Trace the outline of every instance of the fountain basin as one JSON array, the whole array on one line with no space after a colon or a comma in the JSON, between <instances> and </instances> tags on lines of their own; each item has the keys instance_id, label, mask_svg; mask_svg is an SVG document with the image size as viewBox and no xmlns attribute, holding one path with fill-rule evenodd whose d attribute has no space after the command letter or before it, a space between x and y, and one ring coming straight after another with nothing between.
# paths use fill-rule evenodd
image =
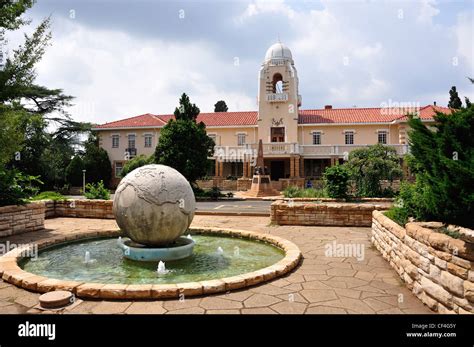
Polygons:
<instances>
[{"instance_id":1,"label":"fountain basin","mask_svg":"<svg viewBox=\"0 0 474 347\"><path fill-rule=\"evenodd\" d=\"M256 241L260 244L270 245L281 253L278 257L260 266L243 268L236 272L211 269L206 276L198 276L194 273L190 276L178 277L170 281L168 277L153 276L153 280L127 281L110 278L104 278L101 271L94 272L99 276L97 280L87 277L78 276L77 272L73 271L69 273L72 277L55 275L51 273L33 272L22 268L26 262L31 261L24 256L32 253L30 248L38 247L40 254L59 247L68 247L81 242L95 242L102 238L115 244L115 250L125 262L130 262L138 264L148 264L144 262L137 262L122 258L122 251L117 245L117 237L124 235L118 230L112 230L90 231L58 236L40 241L28 247L11 251L0 258L0 273L5 281L29 290L42 293L54 290L67 290L82 298L113 299L152 299L179 298L185 296L204 295L214 293L231 291L271 280L287 273L297 266L301 258L301 253L297 246L285 239L272 235L240 230L208 228L204 230L191 228L188 230L196 241L200 236L206 237L213 236L243 241ZM91 248L91 256L95 261L91 266L100 266L101 260L99 255ZM172 262L166 264L166 268L175 274L178 267ZM233 250L219 242L227 255ZM197 257L200 253L198 241L194 251ZM217 254L217 247L213 243L212 248L213 257ZM82 253L79 261L82 265L84 253ZM152 271L156 271L156 264L152 265ZM146 271L136 278L143 278ZM245 254L243 247L240 254Z\"/></svg>"},{"instance_id":2,"label":"fountain basin","mask_svg":"<svg viewBox=\"0 0 474 347\"><path fill-rule=\"evenodd\" d=\"M185 237L179 237L173 244L168 247L147 247L134 242L127 238L123 239L119 237L118 244L123 251L123 255L125 258L137 261L144 261L148 262L153 261L170 261L183 259L191 256L195 245L194 241Z\"/></svg>"}]
</instances>

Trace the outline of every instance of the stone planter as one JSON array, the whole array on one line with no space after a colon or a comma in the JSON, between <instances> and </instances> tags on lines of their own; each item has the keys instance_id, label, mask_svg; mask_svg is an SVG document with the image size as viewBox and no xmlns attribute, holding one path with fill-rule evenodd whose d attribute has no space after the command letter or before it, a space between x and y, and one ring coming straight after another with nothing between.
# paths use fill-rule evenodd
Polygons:
<instances>
[{"instance_id":1,"label":"stone planter","mask_svg":"<svg viewBox=\"0 0 474 347\"><path fill-rule=\"evenodd\" d=\"M381 211L374 211L372 223L372 242L416 296L433 311L441 313L474 313L474 243L470 242L473 230L464 229L466 236L457 239L436 231L443 224L439 223L407 223L405 229L387 217Z\"/></svg>"},{"instance_id":2,"label":"stone planter","mask_svg":"<svg viewBox=\"0 0 474 347\"><path fill-rule=\"evenodd\" d=\"M26 232L42 230L44 229L44 223L46 206L44 202L35 202L24 205L15 205L0 207L0 237L9 236L14 234L18 234Z\"/></svg>"},{"instance_id":3,"label":"stone planter","mask_svg":"<svg viewBox=\"0 0 474 347\"><path fill-rule=\"evenodd\" d=\"M368 203L361 204L353 203L320 203L300 201L291 203L283 200L278 200L271 204L271 221L276 224L283 225L300 225L323 226L370 226L372 223L372 211L386 208L386 206Z\"/></svg>"}]
</instances>

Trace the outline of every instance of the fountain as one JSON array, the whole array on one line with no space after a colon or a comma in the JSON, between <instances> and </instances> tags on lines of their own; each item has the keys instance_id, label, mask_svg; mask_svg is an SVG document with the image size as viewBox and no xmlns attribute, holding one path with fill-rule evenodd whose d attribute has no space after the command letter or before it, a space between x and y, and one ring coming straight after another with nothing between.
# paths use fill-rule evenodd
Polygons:
<instances>
[{"instance_id":1,"label":"fountain","mask_svg":"<svg viewBox=\"0 0 474 347\"><path fill-rule=\"evenodd\" d=\"M242 230L189 228L195 213L195 198L190 185L180 173L169 167L161 165L147 165L134 170L123 179L117 188L112 207L120 230L101 230L93 234L86 232L81 235L71 235L57 245L45 246L40 249L37 262L23 257L18 262L18 273L39 275L31 278L52 278L60 290L74 284L78 297L89 297L93 291L93 298L136 298L139 292L141 298L162 298L177 297L181 294L190 295L210 294L240 288L269 280L288 272L298 263L301 255L297 247L290 242L280 238ZM27 281L18 281L26 288L31 289ZM102 286L100 291L92 290L93 286ZM45 290L39 286L33 290ZM106 284L114 285L111 290Z\"/></svg>"},{"instance_id":2,"label":"fountain","mask_svg":"<svg viewBox=\"0 0 474 347\"><path fill-rule=\"evenodd\" d=\"M160 275L165 275L169 273L169 270L167 270L164 262L163 261L159 261L157 269L157 273L160 277Z\"/></svg>"},{"instance_id":3,"label":"fountain","mask_svg":"<svg viewBox=\"0 0 474 347\"><path fill-rule=\"evenodd\" d=\"M86 264L90 262L90 253L91 252L87 251L85 253L85 259L84 261Z\"/></svg>"},{"instance_id":4,"label":"fountain","mask_svg":"<svg viewBox=\"0 0 474 347\"><path fill-rule=\"evenodd\" d=\"M194 194L188 181L175 169L162 165L153 164L138 168L129 173L120 183L115 194L113 208L117 223L121 229L129 238L124 240L119 238L118 242L126 258L139 261L162 261L177 260L189 257L192 253L195 243L192 238L182 236L191 223L194 216L195 204Z\"/></svg>"}]
</instances>

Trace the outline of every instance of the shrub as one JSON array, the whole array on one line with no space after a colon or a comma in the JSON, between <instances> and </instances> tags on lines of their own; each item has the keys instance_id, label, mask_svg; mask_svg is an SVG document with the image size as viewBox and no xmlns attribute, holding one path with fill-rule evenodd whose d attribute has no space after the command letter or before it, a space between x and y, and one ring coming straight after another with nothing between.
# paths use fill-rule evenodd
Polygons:
<instances>
[{"instance_id":1,"label":"shrub","mask_svg":"<svg viewBox=\"0 0 474 347\"><path fill-rule=\"evenodd\" d=\"M191 186L194 194L196 198L197 197L201 197L205 196L205 191L203 189L196 185L192 184Z\"/></svg>"},{"instance_id":2,"label":"shrub","mask_svg":"<svg viewBox=\"0 0 474 347\"><path fill-rule=\"evenodd\" d=\"M415 200L416 209L410 209L406 212L411 216L423 220L435 220L450 224L454 224L471 228L474 227L474 168L474 105L468 108L457 111L449 115L439 113L434 117L436 122L433 130L422 123L420 119L412 117L408 120L411 128L409 135L410 146L412 157L411 163L416 175L416 193Z\"/></svg>"},{"instance_id":3,"label":"shrub","mask_svg":"<svg viewBox=\"0 0 474 347\"><path fill-rule=\"evenodd\" d=\"M15 205L23 204L27 202L27 199L36 194L39 190L38 186L42 183L37 176L26 175L19 171L15 170L0 170L0 206Z\"/></svg>"},{"instance_id":4,"label":"shrub","mask_svg":"<svg viewBox=\"0 0 474 347\"><path fill-rule=\"evenodd\" d=\"M356 186L356 195L362 197L380 197L386 194L390 194L390 190L383 190L381 184L381 180L387 180L391 182L395 179L400 178L402 175L399 158L394 148L380 144L376 144L365 148L355 150L350 153L349 158L346 165L350 173L351 178L354 182Z\"/></svg>"},{"instance_id":5,"label":"shrub","mask_svg":"<svg viewBox=\"0 0 474 347\"><path fill-rule=\"evenodd\" d=\"M322 189L311 188L307 188L303 189L296 186L288 186L283 192L284 197L289 198L318 198L327 197L327 196L326 192Z\"/></svg>"},{"instance_id":6,"label":"shrub","mask_svg":"<svg viewBox=\"0 0 474 347\"><path fill-rule=\"evenodd\" d=\"M154 161L154 157L153 155L148 157L142 154L142 155L137 156L130 160L126 162L120 174L120 177L124 177L129 173L135 169L141 167L145 165L152 164Z\"/></svg>"},{"instance_id":7,"label":"shrub","mask_svg":"<svg viewBox=\"0 0 474 347\"><path fill-rule=\"evenodd\" d=\"M51 191L46 191L42 192L37 195L30 198L31 201L46 200L66 200L66 197L65 197L61 194L57 192Z\"/></svg>"},{"instance_id":8,"label":"shrub","mask_svg":"<svg viewBox=\"0 0 474 347\"><path fill-rule=\"evenodd\" d=\"M218 200L219 197L224 197L224 194L222 194L220 188L216 187L212 187L211 189L207 189L205 190L196 186L192 186L195 197L208 198L215 199L213 200ZM227 194L228 197L234 197L232 192L228 193ZM232 194L232 195L233 196L229 196L229 194Z\"/></svg>"},{"instance_id":9,"label":"shrub","mask_svg":"<svg viewBox=\"0 0 474 347\"><path fill-rule=\"evenodd\" d=\"M350 174L346 167L343 165L336 165L325 168L324 176L325 188L327 193L329 197L334 198L347 198L348 183Z\"/></svg>"},{"instance_id":10,"label":"shrub","mask_svg":"<svg viewBox=\"0 0 474 347\"><path fill-rule=\"evenodd\" d=\"M84 192L84 196L88 199L100 199L107 200L110 198L110 194L109 190L105 188L103 181L101 181L96 184L92 183L90 183L86 184L86 191Z\"/></svg>"},{"instance_id":11,"label":"shrub","mask_svg":"<svg viewBox=\"0 0 474 347\"><path fill-rule=\"evenodd\" d=\"M207 190L207 196L214 200L218 200L218 198L223 196L223 194L221 192L220 188L216 187L212 187L208 192Z\"/></svg>"},{"instance_id":12,"label":"shrub","mask_svg":"<svg viewBox=\"0 0 474 347\"><path fill-rule=\"evenodd\" d=\"M284 189L283 193L284 197L288 198L292 198L299 197L300 191L299 193L299 188L296 186L288 186L288 187Z\"/></svg>"},{"instance_id":13,"label":"shrub","mask_svg":"<svg viewBox=\"0 0 474 347\"><path fill-rule=\"evenodd\" d=\"M301 197L308 198L320 198L327 197L327 195L324 189L308 188L304 189L301 189Z\"/></svg>"},{"instance_id":14,"label":"shrub","mask_svg":"<svg viewBox=\"0 0 474 347\"><path fill-rule=\"evenodd\" d=\"M233 192L229 192L225 195L229 198L233 198L234 197L234 193Z\"/></svg>"}]
</instances>

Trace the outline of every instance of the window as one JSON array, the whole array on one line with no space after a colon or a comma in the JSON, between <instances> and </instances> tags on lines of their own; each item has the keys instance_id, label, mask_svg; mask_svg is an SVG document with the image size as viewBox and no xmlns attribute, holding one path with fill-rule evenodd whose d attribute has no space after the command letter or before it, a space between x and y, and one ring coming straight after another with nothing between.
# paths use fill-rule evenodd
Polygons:
<instances>
[{"instance_id":1,"label":"window","mask_svg":"<svg viewBox=\"0 0 474 347\"><path fill-rule=\"evenodd\" d=\"M119 146L119 135L112 135L112 148L118 148Z\"/></svg>"},{"instance_id":2,"label":"window","mask_svg":"<svg viewBox=\"0 0 474 347\"><path fill-rule=\"evenodd\" d=\"M314 132L312 133L313 141L313 145L320 145L321 143L321 132Z\"/></svg>"},{"instance_id":3,"label":"window","mask_svg":"<svg viewBox=\"0 0 474 347\"><path fill-rule=\"evenodd\" d=\"M152 135L148 134L147 133L144 137L144 147L148 148L152 147Z\"/></svg>"},{"instance_id":4,"label":"window","mask_svg":"<svg viewBox=\"0 0 474 347\"><path fill-rule=\"evenodd\" d=\"M378 143L381 144L387 144L387 131L378 131Z\"/></svg>"},{"instance_id":5,"label":"window","mask_svg":"<svg viewBox=\"0 0 474 347\"><path fill-rule=\"evenodd\" d=\"M130 149L135 148L135 143L136 135L134 134L129 134L128 137L128 148Z\"/></svg>"},{"instance_id":6,"label":"window","mask_svg":"<svg viewBox=\"0 0 474 347\"><path fill-rule=\"evenodd\" d=\"M272 88L273 93L283 93L284 89L284 84L282 75L279 73L275 73L272 80Z\"/></svg>"},{"instance_id":7,"label":"window","mask_svg":"<svg viewBox=\"0 0 474 347\"><path fill-rule=\"evenodd\" d=\"M354 131L346 131L345 134L345 143L346 145L350 145L354 144Z\"/></svg>"},{"instance_id":8,"label":"window","mask_svg":"<svg viewBox=\"0 0 474 347\"><path fill-rule=\"evenodd\" d=\"M120 178L120 174L121 174L123 168L123 164L120 162L116 162L115 165L115 176L116 178Z\"/></svg>"},{"instance_id":9,"label":"window","mask_svg":"<svg viewBox=\"0 0 474 347\"><path fill-rule=\"evenodd\" d=\"M285 140L285 128L283 127L272 127L271 130L271 142L284 142Z\"/></svg>"},{"instance_id":10,"label":"window","mask_svg":"<svg viewBox=\"0 0 474 347\"><path fill-rule=\"evenodd\" d=\"M237 144L238 146L242 146L245 145L246 141L246 134L237 134Z\"/></svg>"},{"instance_id":11,"label":"window","mask_svg":"<svg viewBox=\"0 0 474 347\"><path fill-rule=\"evenodd\" d=\"M217 135L215 134L208 134L208 138L209 136L214 142L216 146L217 144Z\"/></svg>"}]
</instances>

